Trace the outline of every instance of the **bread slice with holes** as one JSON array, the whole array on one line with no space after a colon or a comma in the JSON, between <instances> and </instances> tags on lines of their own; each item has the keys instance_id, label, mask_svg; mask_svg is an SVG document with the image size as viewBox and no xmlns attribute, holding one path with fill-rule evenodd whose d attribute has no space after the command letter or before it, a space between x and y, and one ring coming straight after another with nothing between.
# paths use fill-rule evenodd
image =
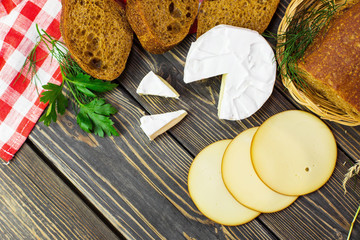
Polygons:
<instances>
[{"instance_id":1,"label":"bread slice with holes","mask_svg":"<svg viewBox=\"0 0 360 240\"><path fill-rule=\"evenodd\" d=\"M62 0L62 12L60 24L60 28L63 38L70 53L74 59L83 70L95 78L106 80L114 80L121 74L124 69L132 46L133 38L133 32L126 18L125 11L122 6L113 0Z\"/></svg>"},{"instance_id":2,"label":"bread slice with holes","mask_svg":"<svg viewBox=\"0 0 360 240\"><path fill-rule=\"evenodd\" d=\"M199 4L199 0L128 0L126 6L126 14L129 22L144 49L151 53L158 54L164 53L172 48L184 39L188 33L190 28L196 17Z\"/></svg>"},{"instance_id":3,"label":"bread slice with holes","mask_svg":"<svg viewBox=\"0 0 360 240\"><path fill-rule=\"evenodd\" d=\"M240 27L247 28L263 33L269 24L276 10L280 0L204 0L201 5L198 17L198 24L197 37L201 36L204 33L217 25L222 24L230 25Z\"/></svg>"}]
</instances>

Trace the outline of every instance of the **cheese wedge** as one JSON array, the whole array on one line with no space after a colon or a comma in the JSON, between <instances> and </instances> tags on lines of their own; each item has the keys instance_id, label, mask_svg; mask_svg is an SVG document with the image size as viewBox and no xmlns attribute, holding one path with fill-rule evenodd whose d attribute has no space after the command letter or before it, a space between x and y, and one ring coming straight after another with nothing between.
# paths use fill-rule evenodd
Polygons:
<instances>
[{"instance_id":1,"label":"cheese wedge","mask_svg":"<svg viewBox=\"0 0 360 240\"><path fill-rule=\"evenodd\" d=\"M140 95L151 95L164 97L169 98L179 98L179 94L178 93L169 83L159 76L154 73L154 72L150 71L142 80L139 85L136 92Z\"/></svg>"},{"instance_id":2,"label":"cheese wedge","mask_svg":"<svg viewBox=\"0 0 360 240\"><path fill-rule=\"evenodd\" d=\"M218 106L218 115L220 119L235 120L245 119L255 113L266 101L272 93L276 75L276 63L273 50L268 43L258 32L248 29L226 25L218 25L199 37L191 46L187 56L184 71L184 82L188 83L215 76L224 74L222 81Z\"/></svg>"},{"instance_id":3,"label":"cheese wedge","mask_svg":"<svg viewBox=\"0 0 360 240\"><path fill-rule=\"evenodd\" d=\"M222 140L209 145L202 150L195 158L190 168L188 178L188 187L190 196L197 207L206 217L220 224L232 226L246 223L257 217L261 213L250 209L242 205L235 200L226 188L222 180L221 173L221 163L224 152L231 140Z\"/></svg>"},{"instance_id":4,"label":"cheese wedge","mask_svg":"<svg viewBox=\"0 0 360 240\"><path fill-rule=\"evenodd\" d=\"M258 129L253 139L251 147L251 156L253 165L256 172L262 181L273 190L286 195L303 195L315 191L325 184L332 174L335 167L337 155L337 148L335 139L331 131L323 121L308 112L297 110L292 110L279 113L267 119Z\"/></svg>"},{"instance_id":5,"label":"cheese wedge","mask_svg":"<svg viewBox=\"0 0 360 240\"><path fill-rule=\"evenodd\" d=\"M188 113L184 110L181 110L177 111L160 114L142 116L140 119L141 127L150 140L154 140L156 137L165 132L171 128L183 119L187 114Z\"/></svg>"},{"instance_id":6,"label":"cheese wedge","mask_svg":"<svg viewBox=\"0 0 360 240\"><path fill-rule=\"evenodd\" d=\"M266 213L279 211L287 207L294 202L298 198L295 196L288 196L275 192L265 185L258 177L253 167L250 154L250 150L252 139L258 128L256 127L242 132L231 141L224 154L222 162L222 175L225 185L234 198L247 207L260 212Z\"/></svg>"}]
</instances>

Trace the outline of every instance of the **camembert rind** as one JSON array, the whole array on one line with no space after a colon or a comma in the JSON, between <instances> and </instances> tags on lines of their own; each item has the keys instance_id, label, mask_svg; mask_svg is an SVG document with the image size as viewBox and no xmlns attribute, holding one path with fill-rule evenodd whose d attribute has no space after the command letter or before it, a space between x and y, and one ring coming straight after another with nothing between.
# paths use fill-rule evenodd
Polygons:
<instances>
[{"instance_id":1,"label":"camembert rind","mask_svg":"<svg viewBox=\"0 0 360 240\"><path fill-rule=\"evenodd\" d=\"M302 195L310 193L318 189L325 184L332 174L335 168L337 156L337 148L334 136L327 125L314 115L304 111L296 110L291 110L279 113L269 118L260 126L253 139L251 147L251 155L254 168L260 179L268 186L275 191L287 195Z\"/></svg>"},{"instance_id":2,"label":"camembert rind","mask_svg":"<svg viewBox=\"0 0 360 240\"><path fill-rule=\"evenodd\" d=\"M165 113L152 115L146 115L141 117L140 120L140 126L143 130L150 140L154 140L156 137L165 132L171 128L183 119L187 114L188 113L184 110L181 110L177 111Z\"/></svg>"},{"instance_id":3,"label":"camembert rind","mask_svg":"<svg viewBox=\"0 0 360 240\"><path fill-rule=\"evenodd\" d=\"M245 119L255 113L268 99L272 92L276 77L276 63L273 50L268 43L258 32L248 29L225 25L218 25L199 37L196 42L192 43L186 61L184 72L184 82L189 83L206 78L224 74L223 77L218 108L218 115L220 119L235 120Z\"/></svg>"},{"instance_id":4,"label":"camembert rind","mask_svg":"<svg viewBox=\"0 0 360 240\"><path fill-rule=\"evenodd\" d=\"M221 173L221 163L224 152L231 140L222 140L211 144L204 148L195 158L190 168L188 178L188 187L190 196L197 207L206 217L220 224L231 226L243 224L248 222L257 217L260 213L245 207L235 200L226 188L222 180Z\"/></svg>"},{"instance_id":5,"label":"camembert rind","mask_svg":"<svg viewBox=\"0 0 360 240\"><path fill-rule=\"evenodd\" d=\"M225 185L234 198L247 207L263 213L267 213L279 211L287 207L294 202L298 198L295 196L288 196L280 194L272 190L261 181L257 175L253 167L250 154L251 143L254 135L258 128L254 127L255 128L248 129L242 132L231 141L224 154L222 162L222 175Z\"/></svg>"},{"instance_id":6,"label":"camembert rind","mask_svg":"<svg viewBox=\"0 0 360 240\"><path fill-rule=\"evenodd\" d=\"M159 76L154 73L154 72L150 71L142 80L139 85L136 92L140 95L148 95L159 96L169 98L179 98L179 94L178 93L169 83Z\"/></svg>"}]
</instances>

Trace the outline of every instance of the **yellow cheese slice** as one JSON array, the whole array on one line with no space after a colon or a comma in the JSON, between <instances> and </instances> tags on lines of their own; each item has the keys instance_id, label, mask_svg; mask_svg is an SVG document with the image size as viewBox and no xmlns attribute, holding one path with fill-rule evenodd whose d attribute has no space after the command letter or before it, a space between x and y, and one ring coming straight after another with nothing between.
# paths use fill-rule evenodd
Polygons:
<instances>
[{"instance_id":1,"label":"yellow cheese slice","mask_svg":"<svg viewBox=\"0 0 360 240\"><path fill-rule=\"evenodd\" d=\"M263 213L275 212L285 208L295 201L297 197L280 194L272 190L261 181L257 175L253 167L250 155L250 150L252 139L258 128L256 127L241 132L238 136L233 139L225 151L222 163L222 175L225 185L234 198L247 207Z\"/></svg>"},{"instance_id":2,"label":"yellow cheese slice","mask_svg":"<svg viewBox=\"0 0 360 240\"><path fill-rule=\"evenodd\" d=\"M337 152L336 141L331 131L326 124L312 114L303 111L295 110L280 113L273 116L268 119L260 126L253 139L251 147L251 155L254 168L261 180L272 189L280 193L287 195L303 195L315 191L325 184L332 174L336 165Z\"/></svg>"},{"instance_id":3,"label":"yellow cheese slice","mask_svg":"<svg viewBox=\"0 0 360 240\"><path fill-rule=\"evenodd\" d=\"M197 207L206 217L220 224L232 226L246 223L257 217L261 213L250 209L242 205L235 200L226 188L221 177L221 163L224 152L231 140L222 140L209 145L200 152L195 158L190 168L188 178L188 187L190 196Z\"/></svg>"}]
</instances>

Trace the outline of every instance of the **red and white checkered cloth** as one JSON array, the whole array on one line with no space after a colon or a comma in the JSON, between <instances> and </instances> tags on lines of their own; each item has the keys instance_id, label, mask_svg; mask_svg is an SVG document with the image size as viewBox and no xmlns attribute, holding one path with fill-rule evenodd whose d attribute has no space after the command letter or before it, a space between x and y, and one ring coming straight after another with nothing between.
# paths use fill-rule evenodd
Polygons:
<instances>
[{"instance_id":1,"label":"red and white checkered cloth","mask_svg":"<svg viewBox=\"0 0 360 240\"><path fill-rule=\"evenodd\" d=\"M25 77L28 68L25 68L22 75L18 78L26 58L35 45L38 39L38 34L36 30L35 24L39 24L39 29L43 29L52 36L58 39L60 35L59 25L61 8L61 4L60 0L0 0L0 157L7 162L12 159L14 155L24 143L46 106L39 101L39 94L43 90L41 86L49 82L60 84L62 80L58 64L55 60L51 61L51 57L44 45L40 45L36 53L38 59L45 58L37 64L37 73L39 79L36 85L30 79Z\"/></svg>"},{"instance_id":2,"label":"red and white checkered cloth","mask_svg":"<svg viewBox=\"0 0 360 240\"><path fill-rule=\"evenodd\" d=\"M59 67L56 61L52 61L47 49L44 45L40 45L37 50L37 59L44 59L37 63L37 75L39 79L35 85L27 75L26 77L27 67L21 73L21 69L26 58L34 47L38 39L38 35L35 25L38 24L39 28L44 30L53 37L57 39L61 37L59 26L61 10L61 4L60 0L0 0L0 158L7 162L10 161L25 141L47 105L39 102L39 96L43 90L41 86L49 82L60 84L62 80ZM196 32L196 23L192 28L191 32ZM126 3L126 0L117 0L115 1Z\"/></svg>"}]
</instances>

